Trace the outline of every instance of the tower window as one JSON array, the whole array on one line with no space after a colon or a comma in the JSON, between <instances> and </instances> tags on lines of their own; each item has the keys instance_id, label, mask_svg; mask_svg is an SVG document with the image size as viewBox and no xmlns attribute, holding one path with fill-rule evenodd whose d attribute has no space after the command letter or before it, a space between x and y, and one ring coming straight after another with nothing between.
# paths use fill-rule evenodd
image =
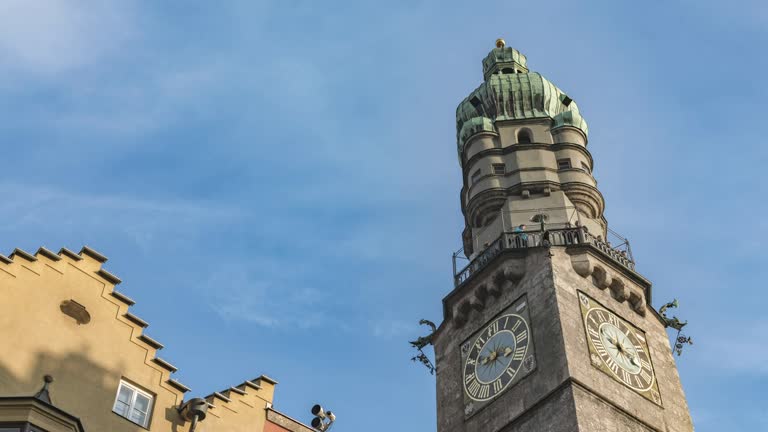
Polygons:
<instances>
[{"instance_id":1,"label":"tower window","mask_svg":"<svg viewBox=\"0 0 768 432\"><path fill-rule=\"evenodd\" d=\"M568 169L572 168L571 161L570 159L558 159L557 161L558 169L561 170Z\"/></svg>"},{"instance_id":2,"label":"tower window","mask_svg":"<svg viewBox=\"0 0 768 432\"><path fill-rule=\"evenodd\" d=\"M148 425L153 402L153 397L149 394L121 380L113 408L113 412L125 418L134 423L146 428Z\"/></svg>"},{"instance_id":3,"label":"tower window","mask_svg":"<svg viewBox=\"0 0 768 432\"><path fill-rule=\"evenodd\" d=\"M494 175L503 175L506 173L506 169L505 164L493 164L492 166Z\"/></svg>"},{"instance_id":4,"label":"tower window","mask_svg":"<svg viewBox=\"0 0 768 432\"><path fill-rule=\"evenodd\" d=\"M583 170L587 173L590 173L590 171L589 167L585 162L581 162L581 166Z\"/></svg>"},{"instance_id":5,"label":"tower window","mask_svg":"<svg viewBox=\"0 0 768 432\"><path fill-rule=\"evenodd\" d=\"M512 68L504 68L503 70L502 68L502 73L505 74L511 74L515 73L515 70Z\"/></svg>"},{"instance_id":6,"label":"tower window","mask_svg":"<svg viewBox=\"0 0 768 432\"><path fill-rule=\"evenodd\" d=\"M517 140L519 144L525 144L532 143L532 139L530 130L528 129L521 129L518 133L518 135Z\"/></svg>"},{"instance_id":7,"label":"tower window","mask_svg":"<svg viewBox=\"0 0 768 432\"><path fill-rule=\"evenodd\" d=\"M481 169L478 169L473 173L471 178L472 178L473 183L476 182L476 181L481 174Z\"/></svg>"}]
</instances>

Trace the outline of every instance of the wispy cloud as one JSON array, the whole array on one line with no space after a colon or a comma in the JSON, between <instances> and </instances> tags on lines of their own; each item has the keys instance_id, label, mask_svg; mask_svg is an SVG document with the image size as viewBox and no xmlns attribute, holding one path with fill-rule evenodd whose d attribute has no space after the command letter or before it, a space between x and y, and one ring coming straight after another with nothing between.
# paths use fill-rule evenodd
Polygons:
<instances>
[{"instance_id":1,"label":"wispy cloud","mask_svg":"<svg viewBox=\"0 0 768 432\"><path fill-rule=\"evenodd\" d=\"M0 5L0 65L4 70L49 77L97 62L105 55L118 48L133 33L132 20L134 13L129 3L121 0L105 2L74 2L63 0L4 0Z\"/></svg>"},{"instance_id":2,"label":"wispy cloud","mask_svg":"<svg viewBox=\"0 0 768 432\"><path fill-rule=\"evenodd\" d=\"M230 321L253 323L259 326L287 330L314 328L328 323L328 314L320 305L322 298L320 292L313 288L290 286L287 281L284 285L278 285L277 278L268 276L263 280L256 275L264 271L268 274L272 272L268 267L280 266L272 260L266 258L266 262L254 262L250 265L242 264L230 267L225 270L215 272L205 283L206 291L211 293L211 307L221 318ZM252 271L248 268L257 268Z\"/></svg>"}]
</instances>

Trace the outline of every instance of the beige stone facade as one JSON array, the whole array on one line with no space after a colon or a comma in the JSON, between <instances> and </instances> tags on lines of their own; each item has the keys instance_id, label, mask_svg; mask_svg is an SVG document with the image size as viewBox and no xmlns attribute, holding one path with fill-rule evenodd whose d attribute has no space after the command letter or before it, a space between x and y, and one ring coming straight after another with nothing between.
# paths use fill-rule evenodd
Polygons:
<instances>
[{"instance_id":1,"label":"beige stone facade","mask_svg":"<svg viewBox=\"0 0 768 432\"><path fill-rule=\"evenodd\" d=\"M172 377L177 367L159 355L163 345L147 334L147 322L131 313L130 307L134 301L114 288L120 280L102 268L107 258L92 249L84 248L79 254L65 249L56 254L42 247L36 254L17 250L9 256L0 256L0 337L6 353L0 360L0 428L13 426L51 432L68 431L189 431L192 422L178 413L189 389ZM277 381L262 375L213 393L205 398L206 418L195 425L198 432L234 431L260 432L276 425L274 420L283 416L272 407ZM295 420L280 427L295 432L308 432L312 429ZM123 406L138 410L131 420L117 413ZM40 393L46 374L54 380ZM118 396L127 401L124 406L116 402ZM149 409L142 413L143 403L148 400ZM126 386L121 397L118 393L120 386Z\"/></svg>"},{"instance_id":2,"label":"beige stone facade","mask_svg":"<svg viewBox=\"0 0 768 432\"><path fill-rule=\"evenodd\" d=\"M438 432L555 431L653 431L685 432L693 430L685 398L662 320L646 303L646 293L651 285L640 276L613 262L589 246L575 245L567 247L533 248L504 252L444 300L445 319L434 339L437 366ZM475 415L465 419L460 358L458 344L523 295L528 297L533 344L536 348L536 370ZM579 290L609 307L617 314L645 332L662 400L660 405L653 403L598 369L591 363L578 297ZM639 308L631 301L636 295L645 307Z\"/></svg>"}]
</instances>

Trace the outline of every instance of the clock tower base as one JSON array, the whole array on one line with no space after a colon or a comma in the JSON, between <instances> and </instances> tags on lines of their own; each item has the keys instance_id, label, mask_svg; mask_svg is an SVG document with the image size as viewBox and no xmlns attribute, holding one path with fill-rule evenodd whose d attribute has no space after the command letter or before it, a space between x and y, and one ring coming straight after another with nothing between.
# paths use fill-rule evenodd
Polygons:
<instances>
[{"instance_id":1,"label":"clock tower base","mask_svg":"<svg viewBox=\"0 0 768 432\"><path fill-rule=\"evenodd\" d=\"M691 432L693 428L663 322L649 304L651 285L646 279L590 244L576 244L565 246L537 247L502 250L478 268L443 300L444 320L433 338L437 371L438 432L607 431L627 431ZM534 355L528 373L498 394L492 401L482 404L467 402L462 348L498 316L521 301L526 303ZM646 345L636 347L648 351L653 377L652 386L643 392L628 386L603 366L591 350L582 305L590 301L593 306L599 305L639 332Z\"/></svg>"}]
</instances>

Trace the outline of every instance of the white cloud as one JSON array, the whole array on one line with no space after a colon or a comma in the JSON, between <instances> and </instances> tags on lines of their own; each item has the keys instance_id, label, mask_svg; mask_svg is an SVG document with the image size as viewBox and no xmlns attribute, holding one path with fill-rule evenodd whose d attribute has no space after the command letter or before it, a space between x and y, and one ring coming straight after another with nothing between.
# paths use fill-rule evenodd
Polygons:
<instances>
[{"instance_id":1,"label":"white cloud","mask_svg":"<svg viewBox=\"0 0 768 432\"><path fill-rule=\"evenodd\" d=\"M5 0L0 3L0 65L3 69L39 75L53 75L97 62L104 55L117 48L130 36L133 14L127 3L123 1L94 2L57 0Z\"/></svg>"},{"instance_id":2,"label":"white cloud","mask_svg":"<svg viewBox=\"0 0 768 432\"><path fill-rule=\"evenodd\" d=\"M232 260L218 267L196 288L207 294L211 308L224 320L251 323L263 327L278 328L284 330L298 330L316 327L327 324L331 321L322 301L322 293L315 288L303 286L294 281L303 277L303 268L269 255L251 256L247 261Z\"/></svg>"}]
</instances>

